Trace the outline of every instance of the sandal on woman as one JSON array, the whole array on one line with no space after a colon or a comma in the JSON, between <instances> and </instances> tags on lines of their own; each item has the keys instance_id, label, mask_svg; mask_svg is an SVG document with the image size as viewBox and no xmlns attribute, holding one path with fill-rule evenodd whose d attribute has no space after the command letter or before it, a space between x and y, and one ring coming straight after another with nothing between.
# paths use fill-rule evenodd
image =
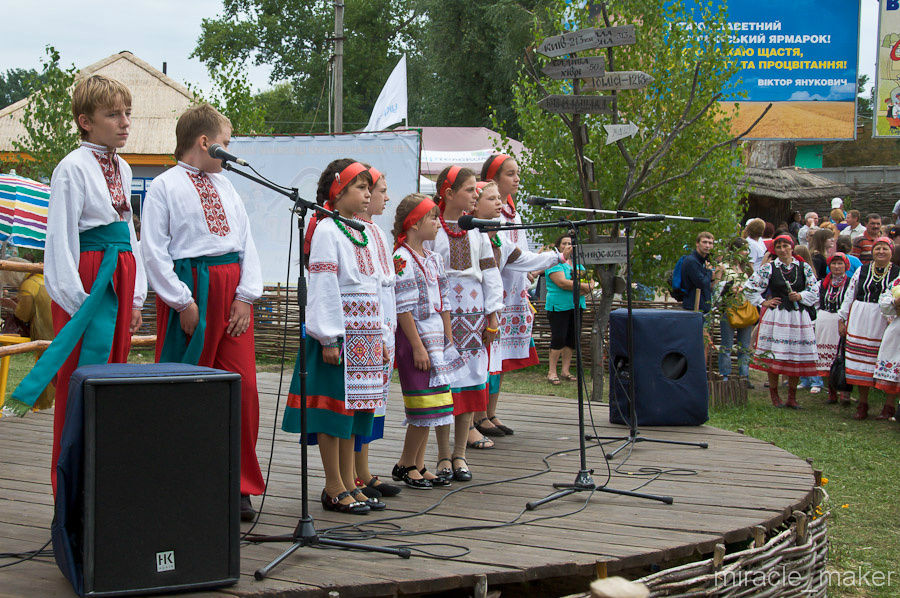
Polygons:
<instances>
[{"instance_id":1,"label":"sandal on woman","mask_svg":"<svg viewBox=\"0 0 900 598\"><path fill-rule=\"evenodd\" d=\"M330 497L323 488L321 499L322 506L326 510L343 513L355 514L362 515L367 514L372 510L365 502L355 501L346 505L340 501L346 498L353 498L350 493L346 491L342 492L335 497Z\"/></svg>"},{"instance_id":2,"label":"sandal on woman","mask_svg":"<svg viewBox=\"0 0 900 598\"><path fill-rule=\"evenodd\" d=\"M451 460L451 464L457 461L462 461L465 465L461 467L453 467L453 479L460 482L466 482L472 480L472 474L468 468L468 464L465 458L457 456L453 456Z\"/></svg>"},{"instance_id":3,"label":"sandal on woman","mask_svg":"<svg viewBox=\"0 0 900 598\"><path fill-rule=\"evenodd\" d=\"M488 418L494 426L494 427L502 432L506 435L514 435L514 430L510 428L499 422L499 418L495 415Z\"/></svg>"},{"instance_id":4,"label":"sandal on woman","mask_svg":"<svg viewBox=\"0 0 900 598\"><path fill-rule=\"evenodd\" d=\"M481 419L474 423L474 427L483 435L488 436L499 437L507 435L502 430L497 427L493 426L489 427L483 426L485 421L489 421L493 424L491 418L486 417Z\"/></svg>"},{"instance_id":5,"label":"sandal on woman","mask_svg":"<svg viewBox=\"0 0 900 598\"><path fill-rule=\"evenodd\" d=\"M453 478L452 461L448 458L438 459L436 466L436 471L435 473L436 477L445 479L449 483ZM442 468L440 466L442 462L448 462L451 466Z\"/></svg>"},{"instance_id":6,"label":"sandal on woman","mask_svg":"<svg viewBox=\"0 0 900 598\"><path fill-rule=\"evenodd\" d=\"M481 439L474 441L468 441L468 439L466 444L468 448L485 450L494 448L494 442L488 438L483 436ZM469 430L476 430L475 426L470 426Z\"/></svg>"},{"instance_id":7,"label":"sandal on woman","mask_svg":"<svg viewBox=\"0 0 900 598\"><path fill-rule=\"evenodd\" d=\"M381 511L387 508L387 504L382 502L377 498L370 498L366 496L362 490L358 489L352 492L351 491L351 496L358 501L365 503L369 507L371 511Z\"/></svg>"},{"instance_id":8,"label":"sandal on woman","mask_svg":"<svg viewBox=\"0 0 900 598\"><path fill-rule=\"evenodd\" d=\"M558 385L561 383L559 377L554 376L552 377L548 376L547 381L552 385Z\"/></svg>"},{"instance_id":9,"label":"sandal on woman","mask_svg":"<svg viewBox=\"0 0 900 598\"><path fill-rule=\"evenodd\" d=\"M409 473L418 469L415 465L405 466L398 464L394 466L392 473L392 479L399 481L402 481L408 486L415 489L431 489L433 486L432 482L424 478L410 478Z\"/></svg>"},{"instance_id":10,"label":"sandal on woman","mask_svg":"<svg viewBox=\"0 0 900 598\"><path fill-rule=\"evenodd\" d=\"M451 484L451 480L434 474L432 478L424 477L425 475L431 473L424 467L418 471L427 481L431 482L433 487L449 487Z\"/></svg>"},{"instance_id":11,"label":"sandal on woman","mask_svg":"<svg viewBox=\"0 0 900 598\"><path fill-rule=\"evenodd\" d=\"M570 374L561 374L560 378L567 381L573 381L577 380L577 377Z\"/></svg>"}]
</instances>

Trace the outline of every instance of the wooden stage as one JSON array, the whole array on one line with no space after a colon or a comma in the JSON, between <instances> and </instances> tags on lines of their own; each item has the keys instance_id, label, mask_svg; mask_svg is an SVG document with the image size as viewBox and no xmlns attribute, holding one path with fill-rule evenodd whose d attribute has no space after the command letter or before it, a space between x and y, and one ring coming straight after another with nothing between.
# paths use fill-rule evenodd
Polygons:
<instances>
[{"instance_id":1,"label":"wooden stage","mask_svg":"<svg viewBox=\"0 0 900 598\"><path fill-rule=\"evenodd\" d=\"M550 493L552 482L572 482L578 469L578 450L549 459L553 471L526 480L490 485L478 484L542 472L544 455L577 446L577 413L575 400L504 394L501 403L502 418L517 433L499 440L494 450L468 450L474 481L453 484L454 493L427 514L395 521L405 531L428 531L421 535L378 537L368 542L381 545L415 543L439 557L414 556L409 560L379 554L300 548L264 582L254 581L253 572L282 552L284 544L243 545L241 582L235 586L194 596L326 596L335 589L342 596L393 596L458 590L461 597L471 593L475 582L485 576L489 587L550 578L592 577L605 570L608 574L711 552L716 543L748 539L754 526L773 527L812 500L814 476L808 463L766 442L710 427L643 429L645 437L709 442L709 449L639 443L619 474L614 472L608 487L630 491L651 479L634 473L644 467L672 470L654 479L640 491L674 496L674 505L605 493L580 493L523 514L518 520L529 524L489 529L443 531L452 527L495 526L519 517L525 503ZM33 550L48 540L52 511L48 469L53 415L44 411L22 419L0 418L0 553ZM265 506L255 533L291 534L300 514L299 437L279 431L275 438L275 456ZM319 531L339 524L360 523L426 510L451 491L444 489L421 491L406 489L380 515L354 516L325 512L317 500L324 484L317 449L310 449L310 510ZM51 558L0 569L0 596L75 596ZM371 469L386 479L401 449L403 433L401 401L396 387L388 415L385 439L372 444ZM260 374L261 424L258 452L265 473L275 413L277 374ZM588 464L598 485L607 479L607 468L599 447L588 450ZM601 434L620 435L623 428L607 424L607 406L594 406L593 415ZM434 468L433 436L427 466ZM469 552L458 558L446 558L464 547ZM514 590L502 595L522 595Z\"/></svg>"}]
</instances>

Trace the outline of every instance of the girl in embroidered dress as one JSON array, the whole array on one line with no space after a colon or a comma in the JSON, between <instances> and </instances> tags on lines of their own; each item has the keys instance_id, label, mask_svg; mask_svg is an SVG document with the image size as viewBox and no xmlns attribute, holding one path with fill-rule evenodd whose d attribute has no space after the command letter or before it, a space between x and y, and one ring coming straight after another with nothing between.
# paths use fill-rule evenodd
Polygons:
<instances>
[{"instance_id":1,"label":"girl in embroidered dress","mask_svg":"<svg viewBox=\"0 0 900 598\"><path fill-rule=\"evenodd\" d=\"M558 253L554 251L539 253L523 250L510 239L510 233L520 231L492 231L486 234L490 238L495 259L501 274L501 280L508 273L518 273L522 275L538 270L545 270L561 263L564 258ZM504 425L496 416L499 394L499 383L503 370L503 349L502 322L501 318L501 332L490 346L490 379L489 398L486 411L475 413L474 424L477 430L486 436L503 436L513 434L513 430ZM474 214L476 218L489 220L499 218L506 203L501 197L497 184L493 181L482 181L477 184L478 197ZM517 317L513 317L514 322L518 322Z\"/></svg>"},{"instance_id":2,"label":"girl in embroidered dress","mask_svg":"<svg viewBox=\"0 0 900 598\"><path fill-rule=\"evenodd\" d=\"M353 230L332 218L319 219L313 235L308 263L309 309L305 347L308 360L307 397L307 429L318 444L325 474L325 485L321 498L324 509L347 513L362 514L385 507L378 499L368 499L355 485L354 464L354 435L371 435L375 409L383 405L384 367L387 355L384 346L385 326L379 300L380 283L368 245L371 241L366 233ZM317 203L332 206L341 216L348 218L365 211L370 199L371 175L365 166L350 159L339 159L330 163L322 173L317 188ZM298 370L296 366L282 425L286 432L300 432L300 384Z\"/></svg>"},{"instance_id":3,"label":"girl in embroidered dress","mask_svg":"<svg viewBox=\"0 0 900 598\"><path fill-rule=\"evenodd\" d=\"M395 345L394 339L397 328L394 291L396 278L391 260L391 245L381 227L373 222L373 217L383 214L388 199L386 182L384 175L374 167L366 165L373 181L370 191L370 200L365 212L357 214L357 218L363 222L370 241L368 246L380 284L380 300L386 328L386 347L388 359L384 366L383 405L375 410L372 434L368 435L355 436L355 484L369 498L379 498L383 496L396 496L401 491L400 487L380 481L377 476L372 475L369 468L369 442L383 438L386 407L393 369Z\"/></svg>"},{"instance_id":4,"label":"girl in embroidered dress","mask_svg":"<svg viewBox=\"0 0 900 598\"><path fill-rule=\"evenodd\" d=\"M97 74L81 80L72 93L72 112L82 140L81 146L68 154L53 170L48 210L45 258L45 285L50 298L55 340L4 405L4 412L23 417L50 381L56 376L51 478L54 495L61 436L65 421L69 379L79 365L127 362L132 335L141 326L141 310L146 296L147 282L133 225L129 199L132 174L129 166L115 151L124 146L129 136L132 98L129 89L117 81Z\"/></svg>"},{"instance_id":5,"label":"girl in embroidered dress","mask_svg":"<svg viewBox=\"0 0 900 598\"><path fill-rule=\"evenodd\" d=\"M838 313L845 297L849 284L849 278L846 273L849 266L849 260L844 253L838 252L827 259L828 273L822 281L819 294L819 308L815 324L818 359L817 367L818 375L822 377L829 390L828 403L833 404L838 402L838 392L829 382L828 378L832 364L837 355L837 351L840 338ZM849 394L841 391L841 401L849 404Z\"/></svg>"},{"instance_id":6,"label":"girl in embroidered dress","mask_svg":"<svg viewBox=\"0 0 900 598\"><path fill-rule=\"evenodd\" d=\"M775 238L773 243L776 260L762 265L746 283L744 291L747 298L753 305L765 307L760 320L755 352L757 361L751 367L768 372L770 397L774 406L780 408L783 404L778 394L778 375L782 374L788 377L788 399L786 405L794 410L800 408L796 400L796 389L800 376L815 376L817 358L814 327L807 309L818 302L819 285L811 266L794 258L792 252L794 245L793 238L788 235L780 235ZM763 299L767 292L770 298Z\"/></svg>"},{"instance_id":7,"label":"girl in embroidered dress","mask_svg":"<svg viewBox=\"0 0 900 598\"><path fill-rule=\"evenodd\" d=\"M890 323L885 331L882 343L880 347L873 376L875 383L875 387L885 392L885 403L882 411L875 419L889 419L895 416L897 397L900 392L900 318L897 317L900 309L900 279L895 279L890 289L884 292L879 299L879 306L885 316L889 319Z\"/></svg>"},{"instance_id":8,"label":"girl in embroidered dress","mask_svg":"<svg viewBox=\"0 0 900 598\"><path fill-rule=\"evenodd\" d=\"M442 256L448 279L449 288L448 301L455 345L465 363L453 390L455 424L454 429L454 447L451 461L454 479L465 482L472 478L465 457L466 447L487 448L493 445L492 441L478 433L472 424L473 413L486 410L488 400L487 378L489 365L487 348L496 336L502 302L502 284L488 236L476 230L462 231L456 223L460 215L473 209L477 195L475 175L471 170L454 166L443 170L437 180L441 227L433 244L434 251ZM442 461L446 455L439 455Z\"/></svg>"},{"instance_id":9,"label":"girl in embroidered dress","mask_svg":"<svg viewBox=\"0 0 900 598\"><path fill-rule=\"evenodd\" d=\"M868 415L868 400L869 388L875 385L873 377L880 348L888 323L879 305L880 298L893 284L900 274L900 267L892 264L893 243L888 237L878 237L872 248L873 261L860 267L851 279L839 312L839 328L841 336L846 336L845 367L847 382L859 388L859 405L853 419L866 419Z\"/></svg>"},{"instance_id":10,"label":"girl in embroidered dress","mask_svg":"<svg viewBox=\"0 0 900 598\"><path fill-rule=\"evenodd\" d=\"M449 385L463 363L453 343L448 300L448 282L440 255L423 248L423 242L433 242L440 227L438 208L428 196L413 194L406 197L397 208L393 232L396 240L393 259L397 277L396 295L399 329L397 333L397 362L406 411L407 430L402 454L394 469L393 477L416 489L425 489L437 486L448 486L453 476L449 440L449 428L453 420L453 400ZM429 427L438 429L439 448L438 476L427 472L424 463ZM447 467L441 468L441 461L447 461Z\"/></svg>"}]
</instances>

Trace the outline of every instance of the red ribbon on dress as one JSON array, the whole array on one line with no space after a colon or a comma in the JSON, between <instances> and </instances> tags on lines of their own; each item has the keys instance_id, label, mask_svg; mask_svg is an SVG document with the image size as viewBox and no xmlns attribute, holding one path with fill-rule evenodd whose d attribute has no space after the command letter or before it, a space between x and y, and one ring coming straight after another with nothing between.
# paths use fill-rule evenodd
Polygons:
<instances>
[{"instance_id":1,"label":"red ribbon on dress","mask_svg":"<svg viewBox=\"0 0 900 598\"><path fill-rule=\"evenodd\" d=\"M354 162L345 168L338 174L336 174L329 191L329 199L333 201L342 190L361 173L368 170L364 165L358 162Z\"/></svg>"}]
</instances>

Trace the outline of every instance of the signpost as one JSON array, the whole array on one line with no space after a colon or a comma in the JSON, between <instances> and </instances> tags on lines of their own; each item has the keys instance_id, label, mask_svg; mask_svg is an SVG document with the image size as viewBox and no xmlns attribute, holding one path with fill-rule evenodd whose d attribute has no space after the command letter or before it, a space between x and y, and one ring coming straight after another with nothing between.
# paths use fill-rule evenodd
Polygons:
<instances>
[{"instance_id":1,"label":"signpost","mask_svg":"<svg viewBox=\"0 0 900 598\"><path fill-rule=\"evenodd\" d=\"M582 244L578 246L580 251L579 256L579 262L585 265L612 264L626 264L626 259L627 251L624 237L613 241L603 242L592 244ZM632 249L633 247L633 239L629 239Z\"/></svg>"},{"instance_id":2,"label":"signpost","mask_svg":"<svg viewBox=\"0 0 900 598\"><path fill-rule=\"evenodd\" d=\"M542 69L543 73L552 79L570 79L596 77L605 73L605 57L586 57L584 58L574 58L553 60Z\"/></svg>"},{"instance_id":3,"label":"signpost","mask_svg":"<svg viewBox=\"0 0 900 598\"><path fill-rule=\"evenodd\" d=\"M601 28L587 28L545 38L537 48L538 52L549 57L555 57L586 50L636 44L636 32L633 24L615 27Z\"/></svg>"},{"instance_id":4,"label":"signpost","mask_svg":"<svg viewBox=\"0 0 900 598\"><path fill-rule=\"evenodd\" d=\"M538 102L538 106L550 112L557 113L586 114L611 114L612 110L613 96L559 95L554 95L547 96Z\"/></svg>"},{"instance_id":5,"label":"signpost","mask_svg":"<svg viewBox=\"0 0 900 598\"><path fill-rule=\"evenodd\" d=\"M619 140L634 136L638 131L638 127L633 123L629 123L623 124L606 124L604 127L608 135L606 142L606 146Z\"/></svg>"},{"instance_id":6,"label":"signpost","mask_svg":"<svg viewBox=\"0 0 900 598\"><path fill-rule=\"evenodd\" d=\"M653 77L641 71L617 71L613 72L607 72L602 75L583 79L581 91L622 90L629 90L643 88L653 81Z\"/></svg>"}]
</instances>

